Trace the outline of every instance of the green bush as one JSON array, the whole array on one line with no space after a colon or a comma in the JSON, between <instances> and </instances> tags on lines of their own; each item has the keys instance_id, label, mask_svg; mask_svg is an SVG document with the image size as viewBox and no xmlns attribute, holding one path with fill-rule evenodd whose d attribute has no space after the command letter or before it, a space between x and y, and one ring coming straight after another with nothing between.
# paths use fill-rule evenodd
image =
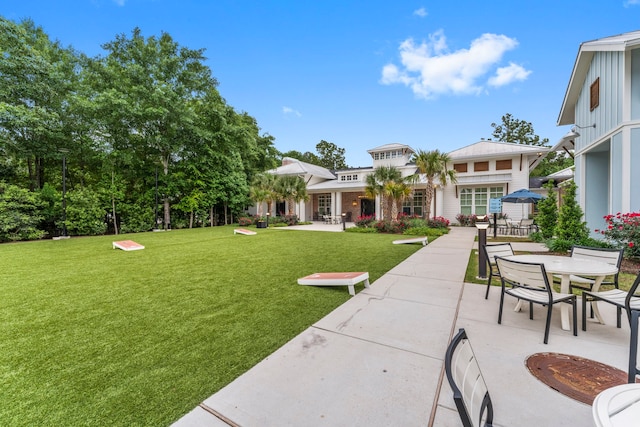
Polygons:
<instances>
[{"instance_id":1,"label":"green bush","mask_svg":"<svg viewBox=\"0 0 640 427\"><path fill-rule=\"evenodd\" d=\"M45 232L37 228L43 217L39 214L44 205L40 198L38 193L33 193L23 188L0 182L0 241L32 240L42 238L45 234Z\"/></svg>"},{"instance_id":2,"label":"green bush","mask_svg":"<svg viewBox=\"0 0 640 427\"><path fill-rule=\"evenodd\" d=\"M143 201L136 201L126 204L122 203L118 205L119 215L119 233L131 233L148 231L153 228L154 222L154 213L151 206L145 207Z\"/></svg>"},{"instance_id":3,"label":"green bush","mask_svg":"<svg viewBox=\"0 0 640 427\"><path fill-rule=\"evenodd\" d=\"M66 226L69 233L73 235L97 235L104 234L107 229L107 225L105 221L106 210L101 206L99 195L95 192L88 188L80 188L68 192L68 199L66 213ZM60 223L60 228L62 228L62 223Z\"/></svg>"}]
</instances>

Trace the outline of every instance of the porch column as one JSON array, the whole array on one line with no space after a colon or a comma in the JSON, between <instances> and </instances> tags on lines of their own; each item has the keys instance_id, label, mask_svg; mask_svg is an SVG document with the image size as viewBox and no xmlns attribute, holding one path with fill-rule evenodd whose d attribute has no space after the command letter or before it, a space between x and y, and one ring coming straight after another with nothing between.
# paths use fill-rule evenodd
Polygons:
<instances>
[{"instance_id":1,"label":"porch column","mask_svg":"<svg viewBox=\"0 0 640 427\"><path fill-rule=\"evenodd\" d=\"M342 213L342 192L336 192L335 202L336 202L335 216L340 216Z\"/></svg>"}]
</instances>

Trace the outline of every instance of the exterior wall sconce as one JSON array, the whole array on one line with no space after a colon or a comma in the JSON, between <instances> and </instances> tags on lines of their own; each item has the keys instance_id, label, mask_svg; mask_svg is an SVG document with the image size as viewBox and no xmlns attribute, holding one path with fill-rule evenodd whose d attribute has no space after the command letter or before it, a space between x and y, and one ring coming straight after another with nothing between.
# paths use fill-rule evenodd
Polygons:
<instances>
[{"instance_id":1,"label":"exterior wall sconce","mask_svg":"<svg viewBox=\"0 0 640 427\"><path fill-rule=\"evenodd\" d=\"M355 207L357 206L357 201L354 199L352 202L352 206Z\"/></svg>"},{"instance_id":2,"label":"exterior wall sconce","mask_svg":"<svg viewBox=\"0 0 640 427\"><path fill-rule=\"evenodd\" d=\"M576 130L579 129L594 128L595 130L596 126L596 123L592 123L594 124L586 126L573 125L571 128L571 132L575 133L577 134Z\"/></svg>"}]
</instances>

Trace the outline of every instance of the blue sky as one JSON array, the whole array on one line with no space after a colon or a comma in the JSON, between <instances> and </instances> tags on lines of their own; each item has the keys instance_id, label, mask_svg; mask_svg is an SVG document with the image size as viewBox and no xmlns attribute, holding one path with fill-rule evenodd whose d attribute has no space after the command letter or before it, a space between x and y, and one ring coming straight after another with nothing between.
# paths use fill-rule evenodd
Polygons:
<instances>
[{"instance_id":1,"label":"blue sky","mask_svg":"<svg viewBox=\"0 0 640 427\"><path fill-rule=\"evenodd\" d=\"M285 1L193 0L1 0L0 16L16 21L29 17L53 39L92 56L104 55L101 45L139 26L145 37L167 32L181 45L193 49L204 48L208 64L219 83L219 91L229 105L256 118L262 132L274 136L277 150L315 151L315 144L324 139L346 149L346 160L351 167L368 166L372 163L366 150L388 143L404 143L415 149L451 151L492 136L491 122L499 123L504 113L532 123L537 134L554 144L570 129L555 125L580 43L600 38L640 29L640 0L435 1L373 0L366 1L312 0Z\"/></svg>"}]
</instances>

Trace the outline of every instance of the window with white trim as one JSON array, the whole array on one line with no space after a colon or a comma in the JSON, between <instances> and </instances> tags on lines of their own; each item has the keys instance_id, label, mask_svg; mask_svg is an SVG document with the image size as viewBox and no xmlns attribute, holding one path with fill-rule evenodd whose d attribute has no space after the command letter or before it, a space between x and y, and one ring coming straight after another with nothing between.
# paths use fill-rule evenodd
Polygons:
<instances>
[{"instance_id":1,"label":"window with white trim","mask_svg":"<svg viewBox=\"0 0 640 427\"><path fill-rule=\"evenodd\" d=\"M330 215L331 213L331 194L321 194L319 195L318 196L318 214L321 215Z\"/></svg>"}]
</instances>

